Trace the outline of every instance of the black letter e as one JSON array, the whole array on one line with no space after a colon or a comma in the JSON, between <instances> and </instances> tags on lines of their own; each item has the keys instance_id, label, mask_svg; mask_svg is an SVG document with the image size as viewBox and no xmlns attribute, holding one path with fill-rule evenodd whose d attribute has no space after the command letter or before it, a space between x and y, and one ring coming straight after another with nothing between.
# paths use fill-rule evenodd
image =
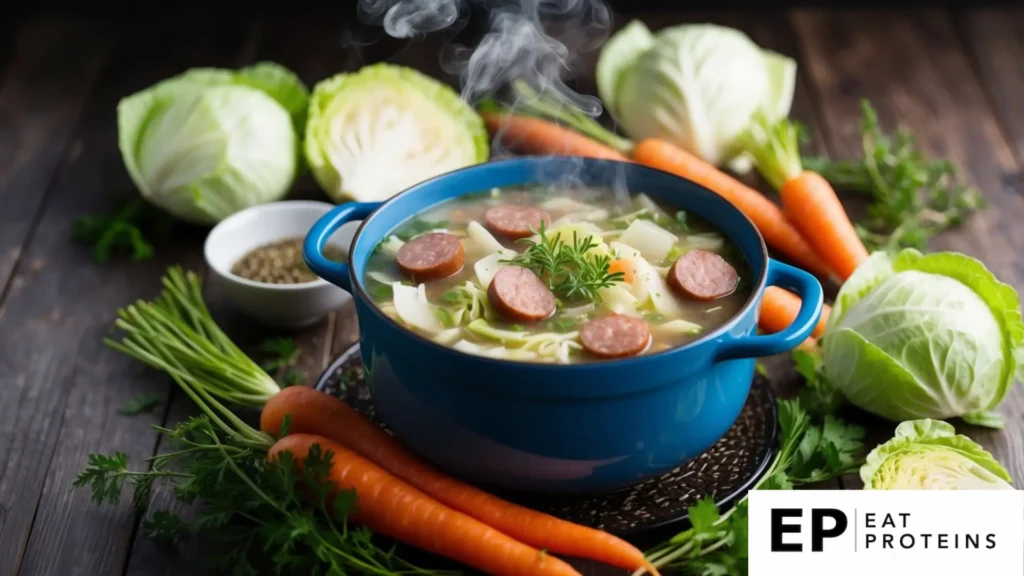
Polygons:
<instances>
[{"instance_id":1,"label":"black letter e","mask_svg":"<svg viewBox=\"0 0 1024 576\"><path fill-rule=\"evenodd\" d=\"M783 518L798 518L802 517L802 509L773 509L771 519L771 552L802 552L802 544L798 543L783 543L782 538L784 533L801 533L801 526L793 524L784 524Z\"/></svg>"}]
</instances>

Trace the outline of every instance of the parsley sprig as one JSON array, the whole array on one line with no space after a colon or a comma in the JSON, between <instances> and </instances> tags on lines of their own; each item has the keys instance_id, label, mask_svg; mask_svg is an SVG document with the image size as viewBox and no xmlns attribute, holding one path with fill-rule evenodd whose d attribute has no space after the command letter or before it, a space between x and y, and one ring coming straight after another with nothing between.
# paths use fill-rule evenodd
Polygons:
<instances>
[{"instance_id":1,"label":"parsley sprig","mask_svg":"<svg viewBox=\"0 0 1024 576\"><path fill-rule=\"evenodd\" d=\"M155 392L143 392L130 398L121 405L118 409L118 413L125 416L133 416L152 411L162 403L163 397Z\"/></svg>"},{"instance_id":2,"label":"parsley sprig","mask_svg":"<svg viewBox=\"0 0 1024 576\"><path fill-rule=\"evenodd\" d=\"M90 455L88 466L75 481L75 487L90 487L94 502L116 505L126 484L131 486L133 502L140 513L144 511L155 482L167 481L180 500L204 504L189 521L168 510L157 510L141 523L142 532L159 541L173 542L196 536L214 544L211 569L216 573L249 574L370 574L391 576L409 574L440 574L411 565L395 555L393 548L381 548L366 527L348 525L349 515L357 508L356 495L350 491L336 491L329 478L333 454L314 445L300 470L289 453L283 451L275 461L268 461L266 449L237 443L217 429L210 419L204 416L185 421L173 429L154 427L178 445L177 450L148 458L146 470L130 471L126 454Z\"/></svg>"},{"instance_id":3,"label":"parsley sprig","mask_svg":"<svg viewBox=\"0 0 1024 576\"><path fill-rule=\"evenodd\" d=\"M154 249L151 240L166 241L175 222L169 216L139 198L122 204L115 212L104 214L86 214L75 219L72 224L72 238L75 242L92 247L94 260L98 262L106 262L118 255L125 255L134 261L148 260L152 257Z\"/></svg>"},{"instance_id":4,"label":"parsley sprig","mask_svg":"<svg viewBox=\"0 0 1024 576\"><path fill-rule=\"evenodd\" d=\"M285 386L291 386L300 384L305 381L306 375L303 371L295 368L301 356L302 350L295 345L293 339L286 337L265 339L259 346L260 351L270 356L262 365L263 370L272 375Z\"/></svg>"},{"instance_id":5,"label":"parsley sprig","mask_svg":"<svg viewBox=\"0 0 1024 576\"><path fill-rule=\"evenodd\" d=\"M895 250L908 247L924 250L929 239L942 230L958 225L972 212L987 205L976 188L962 182L958 167L948 160L928 158L918 147L912 134L901 128L893 135L887 135L880 129L876 112L868 100L861 100L862 118L861 122L863 158L834 161L824 158L806 158L804 167L818 172L838 189L858 192L869 195L871 199L867 219L858 225L858 232L869 249Z\"/></svg>"},{"instance_id":6,"label":"parsley sprig","mask_svg":"<svg viewBox=\"0 0 1024 576\"><path fill-rule=\"evenodd\" d=\"M846 424L829 414L819 421L810 415L799 400L778 400L780 435L779 449L769 468L753 489L780 490L820 482L854 472L861 464L860 456L864 432L862 428ZM720 513L711 497L706 497L689 509L690 528L648 552L647 557L657 568L675 568L691 574L712 575L746 574L747 561L747 502L746 497L726 513Z\"/></svg>"},{"instance_id":7,"label":"parsley sprig","mask_svg":"<svg viewBox=\"0 0 1024 576\"><path fill-rule=\"evenodd\" d=\"M600 297L598 291L622 281L624 276L622 272L609 273L611 255L591 252L600 244L591 236L581 238L575 230L570 242L563 241L561 232L557 232L552 236L548 236L545 224L542 222L537 233L539 239L526 238L518 241L528 246L524 252L504 262L527 268L534 272L548 287L556 297L568 301L598 301Z\"/></svg>"}]
</instances>

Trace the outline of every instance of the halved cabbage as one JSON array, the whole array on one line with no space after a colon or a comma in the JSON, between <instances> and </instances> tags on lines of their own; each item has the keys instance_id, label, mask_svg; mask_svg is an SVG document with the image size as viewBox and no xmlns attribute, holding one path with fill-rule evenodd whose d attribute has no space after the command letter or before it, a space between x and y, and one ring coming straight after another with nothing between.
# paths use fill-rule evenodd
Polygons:
<instances>
[{"instance_id":1,"label":"halved cabbage","mask_svg":"<svg viewBox=\"0 0 1024 576\"><path fill-rule=\"evenodd\" d=\"M343 73L320 82L314 87L306 128L305 155L316 179L331 198L338 202L348 199L359 201L377 201L386 199L415 184L443 173L487 160L489 153L487 133L481 117L449 87L412 69L388 64L370 65L353 74Z\"/></svg>"},{"instance_id":2,"label":"halved cabbage","mask_svg":"<svg viewBox=\"0 0 1024 576\"><path fill-rule=\"evenodd\" d=\"M979 445L965 436L956 434L953 426L944 422L928 419L902 422L897 428L895 437L871 451L859 473L866 490L1000 490L1011 489L1012 478L1003 466Z\"/></svg>"}]
</instances>

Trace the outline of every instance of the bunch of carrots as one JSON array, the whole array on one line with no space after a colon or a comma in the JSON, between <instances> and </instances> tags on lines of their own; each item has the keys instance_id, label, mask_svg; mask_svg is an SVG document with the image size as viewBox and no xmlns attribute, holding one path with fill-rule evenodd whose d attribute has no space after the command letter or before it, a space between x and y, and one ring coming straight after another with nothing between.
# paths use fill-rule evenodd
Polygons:
<instances>
[{"instance_id":1,"label":"bunch of carrots","mask_svg":"<svg viewBox=\"0 0 1024 576\"><path fill-rule=\"evenodd\" d=\"M300 385L281 389L270 375L238 348L214 321L202 297L202 287L198 276L173 266L163 280L164 291L151 302L139 301L117 312L120 339L104 339L109 346L170 375L211 421L246 445L267 450L271 462L283 452L291 453L297 466L303 466L314 450L333 453L329 477L335 491L356 492L355 512L348 518L380 534L497 576L580 576L571 566L548 552L603 562L621 568L658 574L639 549L609 533L568 522L506 501L456 479L417 458L392 437L336 397ZM261 409L260 430L254 430L228 407L235 405Z\"/></svg>"},{"instance_id":2,"label":"bunch of carrots","mask_svg":"<svg viewBox=\"0 0 1024 576\"><path fill-rule=\"evenodd\" d=\"M280 438L269 451L270 459L287 450L300 466L315 444L335 454L330 478L339 490L355 490L358 510L352 519L394 539L496 575L578 576L578 572L565 562L540 550L600 561L621 568L658 573L638 548L605 532L577 525L506 501L453 478L415 457L393 438L336 397L313 389L299 386L286 388L272 397L262 409L260 430L276 438L288 419L288 434Z\"/></svg>"},{"instance_id":3,"label":"bunch of carrots","mask_svg":"<svg viewBox=\"0 0 1024 576\"><path fill-rule=\"evenodd\" d=\"M753 157L758 171L779 192L782 208L760 192L669 141L658 138L647 138L635 143L605 129L591 118L538 95L524 83L513 86L519 97L516 108L512 113L488 102L480 110L490 132L501 139L502 144L521 153L536 155L566 155L635 162L680 176L701 185L733 204L751 220L771 247L796 264L820 277L843 283L868 256L868 252L830 184L821 175L803 168L799 150L798 127L786 118L773 123L760 114L744 139L746 151ZM780 332L793 322L801 305L799 297L779 287L769 287L763 296L758 325L765 332ZM811 345L823 333L831 308L826 305L812 336L804 345Z\"/></svg>"}]
</instances>

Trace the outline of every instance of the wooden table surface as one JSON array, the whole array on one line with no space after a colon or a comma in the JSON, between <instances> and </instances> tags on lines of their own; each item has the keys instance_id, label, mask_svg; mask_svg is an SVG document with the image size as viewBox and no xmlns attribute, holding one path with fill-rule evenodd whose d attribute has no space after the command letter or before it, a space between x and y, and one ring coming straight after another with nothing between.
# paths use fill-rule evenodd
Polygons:
<instances>
[{"instance_id":1,"label":"wooden table surface","mask_svg":"<svg viewBox=\"0 0 1024 576\"><path fill-rule=\"evenodd\" d=\"M187 232L146 262L95 263L87 250L69 242L70 223L80 214L111 210L114 196L132 191L117 149L115 108L119 98L194 65L240 66L262 59L275 60L295 70L307 83L383 58L440 75L436 48L429 39L409 47L387 40L358 50L345 43L340 20L331 17L279 16L181 19L167 16L134 22L44 17L0 24L0 575L196 574L193 547L170 552L137 535L138 521L126 501L119 508L93 506L86 491L71 488L89 453L123 451L137 462L162 448L150 425L179 421L194 410L167 378L105 348L101 341L120 305L156 294L161 273L172 263L202 271L201 230ZM653 28L708 19L743 28L761 45L796 57L801 65L793 115L810 126L819 152L839 157L860 155L859 99L869 97L887 129L900 120L917 135L925 150L961 163L992 205L959 229L935 239L932 248L958 250L982 259L1004 281L1024 290L1024 204L1020 180L1024 152L1024 10L1003 9L958 13L935 10L885 13L812 11L702 14L662 12L641 15ZM232 333L247 344L268 336L291 336L302 345L301 368L311 380L341 350L355 340L357 330L351 309L342 309L314 328L293 334L238 327ZM1017 483L1024 483L1024 392L1017 385L1002 406L1008 428L997 433L957 425L988 448L1008 467ZM156 412L130 417L118 415L118 406L142 391L157 393L165 400ZM877 441L890 436L894 425L854 414ZM793 379L782 360L773 362L773 375L782 385ZM299 182L297 195L320 197L308 177ZM582 88L593 91L588 75L596 54L586 54ZM835 487L858 488L856 478L844 478ZM173 501L167 493L156 492L156 506ZM589 573L614 573L587 567Z\"/></svg>"}]
</instances>

